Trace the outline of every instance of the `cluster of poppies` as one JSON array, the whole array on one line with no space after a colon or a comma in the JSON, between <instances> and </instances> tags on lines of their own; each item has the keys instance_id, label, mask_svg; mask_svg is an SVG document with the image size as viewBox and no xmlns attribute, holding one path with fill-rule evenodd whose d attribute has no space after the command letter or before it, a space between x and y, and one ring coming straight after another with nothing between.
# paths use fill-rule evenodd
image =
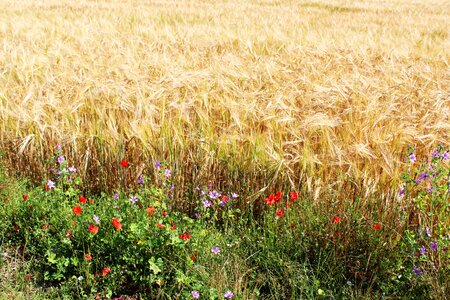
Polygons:
<instances>
[{"instance_id":1,"label":"cluster of poppies","mask_svg":"<svg viewBox=\"0 0 450 300\"><path fill-rule=\"evenodd\" d=\"M270 206L276 205L279 201L281 201L283 194L280 190L275 194L271 194L263 201L266 203ZM296 199L298 199L298 192L289 192L289 199L287 203L286 202L286 207L291 207ZM285 209L278 209L277 211L276 209L276 214L278 217L282 217L286 211Z\"/></svg>"}]
</instances>

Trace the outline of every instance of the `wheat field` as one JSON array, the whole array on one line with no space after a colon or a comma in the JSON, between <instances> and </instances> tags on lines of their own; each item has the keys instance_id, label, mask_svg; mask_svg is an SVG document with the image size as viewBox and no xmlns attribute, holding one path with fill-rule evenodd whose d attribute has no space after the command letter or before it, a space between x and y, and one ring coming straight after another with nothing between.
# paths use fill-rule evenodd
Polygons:
<instances>
[{"instance_id":1,"label":"wheat field","mask_svg":"<svg viewBox=\"0 0 450 300\"><path fill-rule=\"evenodd\" d=\"M7 166L37 180L48 177L48 161L56 144L61 143L68 158L92 187L116 188L121 171L118 162L125 157L131 162L129 178L134 179L157 159L166 160L175 170L175 177L180 193L192 184L210 181L218 185L263 192L275 185L287 182L294 186L302 185L318 198L327 187L339 185L345 178L385 191L395 186L408 146L416 147L419 153L430 152L439 142L450 147L450 2L434 0L360 1L328 0L306 1L249 0L87 1L14 1L0 0L0 151Z\"/></svg>"}]
</instances>

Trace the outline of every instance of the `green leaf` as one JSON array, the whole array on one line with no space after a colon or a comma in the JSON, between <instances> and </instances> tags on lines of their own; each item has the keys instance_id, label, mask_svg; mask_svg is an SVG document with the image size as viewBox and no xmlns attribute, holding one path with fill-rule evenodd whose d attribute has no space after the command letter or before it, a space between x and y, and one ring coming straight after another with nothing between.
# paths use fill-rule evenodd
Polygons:
<instances>
[{"instance_id":1,"label":"green leaf","mask_svg":"<svg viewBox=\"0 0 450 300\"><path fill-rule=\"evenodd\" d=\"M52 252L51 253L48 249L47 254L48 259L47 257L47 259L49 263L53 264L57 263L56 256L56 254Z\"/></svg>"},{"instance_id":2,"label":"green leaf","mask_svg":"<svg viewBox=\"0 0 450 300\"><path fill-rule=\"evenodd\" d=\"M159 266L155 263L155 258L153 257L151 257L150 261L149 259L150 270L153 271L154 274L157 274L161 272L161 270ZM162 262L161 258L159 258L158 261L159 262L161 261Z\"/></svg>"},{"instance_id":3,"label":"green leaf","mask_svg":"<svg viewBox=\"0 0 450 300\"><path fill-rule=\"evenodd\" d=\"M75 182L76 185L78 185L82 184L82 179L80 177L76 177L74 182Z\"/></svg>"},{"instance_id":4,"label":"green leaf","mask_svg":"<svg viewBox=\"0 0 450 300\"><path fill-rule=\"evenodd\" d=\"M78 258L76 257L72 257L71 260L73 266L78 266L79 262Z\"/></svg>"}]
</instances>

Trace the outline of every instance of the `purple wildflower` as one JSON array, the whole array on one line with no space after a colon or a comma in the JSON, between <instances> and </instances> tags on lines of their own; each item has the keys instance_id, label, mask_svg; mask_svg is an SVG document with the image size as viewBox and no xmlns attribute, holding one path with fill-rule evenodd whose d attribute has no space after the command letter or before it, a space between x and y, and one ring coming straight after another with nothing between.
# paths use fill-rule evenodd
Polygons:
<instances>
[{"instance_id":1,"label":"purple wildflower","mask_svg":"<svg viewBox=\"0 0 450 300\"><path fill-rule=\"evenodd\" d=\"M161 166L161 162L158 160L157 160L154 165L157 170L159 170L159 169Z\"/></svg>"},{"instance_id":2,"label":"purple wildflower","mask_svg":"<svg viewBox=\"0 0 450 300\"><path fill-rule=\"evenodd\" d=\"M409 158L411 163L415 163L416 159L416 157L414 153L411 153L409 156Z\"/></svg>"},{"instance_id":3,"label":"purple wildflower","mask_svg":"<svg viewBox=\"0 0 450 300\"><path fill-rule=\"evenodd\" d=\"M439 152L436 148L431 154L433 158L439 158Z\"/></svg>"},{"instance_id":4,"label":"purple wildflower","mask_svg":"<svg viewBox=\"0 0 450 300\"><path fill-rule=\"evenodd\" d=\"M403 196L405 193L405 188L402 188L399 193L399 196Z\"/></svg>"},{"instance_id":5,"label":"purple wildflower","mask_svg":"<svg viewBox=\"0 0 450 300\"><path fill-rule=\"evenodd\" d=\"M428 237L432 237L432 235L429 227L426 227L426 234Z\"/></svg>"},{"instance_id":6,"label":"purple wildflower","mask_svg":"<svg viewBox=\"0 0 450 300\"><path fill-rule=\"evenodd\" d=\"M196 220L199 216L199 215L196 211L196 214L195 212L193 216Z\"/></svg>"},{"instance_id":7,"label":"purple wildflower","mask_svg":"<svg viewBox=\"0 0 450 300\"><path fill-rule=\"evenodd\" d=\"M54 189L55 187L55 182L51 181L53 180L48 180L47 185L49 189Z\"/></svg>"},{"instance_id":8,"label":"purple wildflower","mask_svg":"<svg viewBox=\"0 0 450 300\"><path fill-rule=\"evenodd\" d=\"M239 195L233 192L231 193L231 197L235 199L239 197Z\"/></svg>"},{"instance_id":9,"label":"purple wildflower","mask_svg":"<svg viewBox=\"0 0 450 300\"><path fill-rule=\"evenodd\" d=\"M191 292L191 294L194 299L198 299L200 297L200 293L197 291L195 290Z\"/></svg>"},{"instance_id":10,"label":"purple wildflower","mask_svg":"<svg viewBox=\"0 0 450 300\"><path fill-rule=\"evenodd\" d=\"M196 185L195 190L199 191L200 189L198 185L197 187Z\"/></svg>"},{"instance_id":11,"label":"purple wildflower","mask_svg":"<svg viewBox=\"0 0 450 300\"><path fill-rule=\"evenodd\" d=\"M445 151L442 156L444 162L445 161L450 160L450 153L449 151Z\"/></svg>"},{"instance_id":12,"label":"purple wildflower","mask_svg":"<svg viewBox=\"0 0 450 300\"><path fill-rule=\"evenodd\" d=\"M420 254L423 256L425 256L426 252L426 249L424 245L422 245L420 249Z\"/></svg>"},{"instance_id":13,"label":"purple wildflower","mask_svg":"<svg viewBox=\"0 0 450 300\"><path fill-rule=\"evenodd\" d=\"M205 200L201 203L203 203L204 207L208 208L211 207L212 204L211 201L207 200Z\"/></svg>"},{"instance_id":14,"label":"purple wildflower","mask_svg":"<svg viewBox=\"0 0 450 300\"><path fill-rule=\"evenodd\" d=\"M139 176L138 180L138 184L142 184L143 182L143 176L141 176L143 175Z\"/></svg>"},{"instance_id":15,"label":"purple wildflower","mask_svg":"<svg viewBox=\"0 0 450 300\"><path fill-rule=\"evenodd\" d=\"M57 144L56 147L58 150L61 150L61 144Z\"/></svg>"},{"instance_id":16,"label":"purple wildflower","mask_svg":"<svg viewBox=\"0 0 450 300\"><path fill-rule=\"evenodd\" d=\"M226 291L223 296L224 296L224 298L230 299L234 297L234 294L230 291Z\"/></svg>"},{"instance_id":17,"label":"purple wildflower","mask_svg":"<svg viewBox=\"0 0 450 300\"><path fill-rule=\"evenodd\" d=\"M59 164L63 163L65 160L66 159L62 156L58 156L57 161Z\"/></svg>"},{"instance_id":18,"label":"purple wildflower","mask_svg":"<svg viewBox=\"0 0 450 300\"><path fill-rule=\"evenodd\" d=\"M98 216L94 214L93 220L94 220L96 224L100 224L100 220Z\"/></svg>"},{"instance_id":19,"label":"purple wildflower","mask_svg":"<svg viewBox=\"0 0 450 300\"><path fill-rule=\"evenodd\" d=\"M418 276L422 274L422 272L420 268L414 267L413 270L414 273Z\"/></svg>"},{"instance_id":20,"label":"purple wildflower","mask_svg":"<svg viewBox=\"0 0 450 300\"><path fill-rule=\"evenodd\" d=\"M69 167L68 169L69 173L74 173L78 170L74 167Z\"/></svg>"},{"instance_id":21,"label":"purple wildflower","mask_svg":"<svg viewBox=\"0 0 450 300\"><path fill-rule=\"evenodd\" d=\"M132 196L130 199L130 200L132 203L136 203L138 200L138 198L136 196Z\"/></svg>"},{"instance_id":22,"label":"purple wildflower","mask_svg":"<svg viewBox=\"0 0 450 300\"><path fill-rule=\"evenodd\" d=\"M220 247L216 246L214 246L213 248L212 246L211 252L215 254L219 254L221 252Z\"/></svg>"},{"instance_id":23,"label":"purple wildflower","mask_svg":"<svg viewBox=\"0 0 450 300\"><path fill-rule=\"evenodd\" d=\"M113 196L113 197L116 201L119 197L119 196L116 192Z\"/></svg>"},{"instance_id":24,"label":"purple wildflower","mask_svg":"<svg viewBox=\"0 0 450 300\"><path fill-rule=\"evenodd\" d=\"M212 189L212 184L210 183L207 185L208 189Z\"/></svg>"},{"instance_id":25,"label":"purple wildflower","mask_svg":"<svg viewBox=\"0 0 450 300\"><path fill-rule=\"evenodd\" d=\"M206 191L202 190L200 192L200 196L204 196L206 193Z\"/></svg>"},{"instance_id":26,"label":"purple wildflower","mask_svg":"<svg viewBox=\"0 0 450 300\"><path fill-rule=\"evenodd\" d=\"M212 199L216 199L221 196L221 194L215 190L209 192L209 197Z\"/></svg>"},{"instance_id":27,"label":"purple wildflower","mask_svg":"<svg viewBox=\"0 0 450 300\"><path fill-rule=\"evenodd\" d=\"M437 242L434 241L430 243L430 248L432 252L437 251L438 247L438 246Z\"/></svg>"},{"instance_id":28,"label":"purple wildflower","mask_svg":"<svg viewBox=\"0 0 450 300\"><path fill-rule=\"evenodd\" d=\"M428 172L424 172L422 173L421 173L416 181L416 184L419 184L423 181L429 178L429 176Z\"/></svg>"},{"instance_id":29,"label":"purple wildflower","mask_svg":"<svg viewBox=\"0 0 450 300\"><path fill-rule=\"evenodd\" d=\"M171 170L169 169L165 169L165 176L167 177L171 177Z\"/></svg>"}]
</instances>

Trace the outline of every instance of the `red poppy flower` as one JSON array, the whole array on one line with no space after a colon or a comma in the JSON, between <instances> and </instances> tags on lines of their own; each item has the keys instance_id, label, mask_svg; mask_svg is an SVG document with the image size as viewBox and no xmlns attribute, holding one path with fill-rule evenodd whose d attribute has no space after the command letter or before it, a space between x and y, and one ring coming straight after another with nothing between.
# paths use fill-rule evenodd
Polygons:
<instances>
[{"instance_id":1,"label":"red poppy flower","mask_svg":"<svg viewBox=\"0 0 450 300\"><path fill-rule=\"evenodd\" d=\"M65 237L67 238L71 238L72 236L70 230L67 230L66 233Z\"/></svg>"},{"instance_id":2,"label":"red poppy flower","mask_svg":"<svg viewBox=\"0 0 450 300\"><path fill-rule=\"evenodd\" d=\"M85 260L87 261L91 261L92 259L92 257L89 253L85 255Z\"/></svg>"},{"instance_id":3,"label":"red poppy flower","mask_svg":"<svg viewBox=\"0 0 450 300\"><path fill-rule=\"evenodd\" d=\"M192 256L190 256L190 258L194 263L197 259L196 258L197 254L196 250Z\"/></svg>"},{"instance_id":4,"label":"red poppy flower","mask_svg":"<svg viewBox=\"0 0 450 300\"><path fill-rule=\"evenodd\" d=\"M102 271L102 276L106 276L110 273L110 269L108 266L106 269L105 267Z\"/></svg>"},{"instance_id":5,"label":"red poppy flower","mask_svg":"<svg viewBox=\"0 0 450 300\"><path fill-rule=\"evenodd\" d=\"M282 196L282 192L281 193L280 191L275 194L277 195L271 194L263 201L265 202L269 205L271 206L275 204L280 201Z\"/></svg>"},{"instance_id":6,"label":"red poppy flower","mask_svg":"<svg viewBox=\"0 0 450 300\"><path fill-rule=\"evenodd\" d=\"M268 197L263 201L266 202L268 205L272 206L272 205L276 204L277 201L276 200L274 194L270 194L269 197Z\"/></svg>"},{"instance_id":7,"label":"red poppy flower","mask_svg":"<svg viewBox=\"0 0 450 300\"><path fill-rule=\"evenodd\" d=\"M89 198L89 203L92 204L94 203L94 200L90 199Z\"/></svg>"},{"instance_id":8,"label":"red poppy flower","mask_svg":"<svg viewBox=\"0 0 450 300\"><path fill-rule=\"evenodd\" d=\"M284 209L280 209L276 211L276 213L278 217L282 217L284 215L285 211Z\"/></svg>"},{"instance_id":9,"label":"red poppy flower","mask_svg":"<svg viewBox=\"0 0 450 300\"><path fill-rule=\"evenodd\" d=\"M162 224L158 222L156 225L157 227L161 228L165 228L165 225Z\"/></svg>"},{"instance_id":10,"label":"red poppy flower","mask_svg":"<svg viewBox=\"0 0 450 300\"><path fill-rule=\"evenodd\" d=\"M276 194L275 199L277 202L280 200L282 196L282 192L280 191L279 190Z\"/></svg>"},{"instance_id":11,"label":"red poppy flower","mask_svg":"<svg viewBox=\"0 0 450 300\"><path fill-rule=\"evenodd\" d=\"M48 228L48 226L47 225L43 225L42 228L44 230Z\"/></svg>"},{"instance_id":12,"label":"red poppy flower","mask_svg":"<svg viewBox=\"0 0 450 300\"><path fill-rule=\"evenodd\" d=\"M6 203L10 200L9 199L5 197L4 200L5 204Z\"/></svg>"},{"instance_id":13,"label":"red poppy flower","mask_svg":"<svg viewBox=\"0 0 450 300\"><path fill-rule=\"evenodd\" d=\"M113 218L112 221L112 223L116 230L121 230L122 226L122 225L118 219L117 218Z\"/></svg>"},{"instance_id":14,"label":"red poppy flower","mask_svg":"<svg viewBox=\"0 0 450 300\"><path fill-rule=\"evenodd\" d=\"M28 195L27 194L23 194L22 197L25 202L28 198Z\"/></svg>"},{"instance_id":15,"label":"red poppy flower","mask_svg":"<svg viewBox=\"0 0 450 300\"><path fill-rule=\"evenodd\" d=\"M191 236L190 235L188 232L184 232L183 234L180 234L180 239L187 241L189 240Z\"/></svg>"},{"instance_id":16,"label":"red poppy flower","mask_svg":"<svg viewBox=\"0 0 450 300\"><path fill-rule=\"evenodd\" d=\"M176 227L176 223L175 223L171 220L170 222L171 226L171 230L174 231Z\"/></svg>"},{"instance_id":17,"label":"red poppy flower","mask_svg":"<svg viewBox=\"0 0 450 300\"><path fill-rule=\"evenodd\" d=\"M298 197L298 192L291 192L290 195L290 199L291 201L295 201Z\"/></svg>"},{"instance_id":18,"label":"red poppy flower","mask_svg":"<svg viewBox=\"0 0 450 300\"><path fill-rule=\"evenodd\" d=\"M165 217L169 214L165 211L162 211L162 215Z\"/></svg>"},{"instance_id":19,"label":"red poppy flower","mask_svg":"<svg viewBox=\"0 0 450 300\"><path fill-rule=\"evenodd\" d=\"M128 167L129 164L127 160L123 159L121 162L121 166L124 168Z\"/></svg>"},{"instance_id":20,"label":"red poppy flower","mask_svg":"<svg viewBox=\"0 0 450 300\"><path fill-rule=\"evenodd\" d=\"M228 203L229 202L229 198L226 196L222 196L221 201L224 203Z\"/></svg>"},{"instance_id":21,"label":"red poppy flower","mask_svg":"<svg viewBox=\"0 0 450 300\"><path fill-rule=\"evenodd\" d=\"M97 234L99 229L100 228L92 224L88 227L88 231L94 234Z\"/></svg>"},{"instance_id":22,"label":"red poppy flower","mask_svg":"<svg viewBox=\"0 0 450 300\"><path fill-rule=\"evenodd\" d=\"M50 190L50 188L48 184L45 185L45 190L48 191Z\"/></svg>"},{"instance_id":23,"label":"red poppy flower","mask_svg":"<svg viewBox=\"0 0 450 300\"><path fill-rule=\"evenodd\" d=\"M87 198L83 197L84 196L79 196L79 202L82 203L86 203L87 202Z\"/></svg>"},{"instance_id":24,"label":"red poppy flower","mask_svg":"<svg viewBox=\"0 0 450 300\"><path fill-rule=\"evenodd\" d=\"M78 215L82 213L82 208L79 206L74 206L72 210L75 215Z\"/></svg>"},{"instance_id":25,"label":"red poppy flower","mask_svg":"<svg viewBox=\"0 0 450 300\"><path fill-rule=\"evenodd\" d=\"M380 230L381 228L381 224L377 223L373 225L373 228L376 230Z\"/></svg>"},{"instance_id":26,"label":"red poppy flower","mask_svg":"<svg viewBox=\"0 0 450 300\"><path fill-rule=\"evenodd\" d=\"M148 207L146 210L147 213L149 217L151 217L156 209L155 207Z\"/></svg>"},{"instance_id":27,"label":"red poppy flower","mask_svg":"<svg viewBox=\"0 0 450 300\"><path fill-rule=\"evenodd\" d=\"M336 215L336 216L333 217L333 223L335 224L339 224L341 220L341 218L340 217Z\"/></svg>"}]
</instances>

